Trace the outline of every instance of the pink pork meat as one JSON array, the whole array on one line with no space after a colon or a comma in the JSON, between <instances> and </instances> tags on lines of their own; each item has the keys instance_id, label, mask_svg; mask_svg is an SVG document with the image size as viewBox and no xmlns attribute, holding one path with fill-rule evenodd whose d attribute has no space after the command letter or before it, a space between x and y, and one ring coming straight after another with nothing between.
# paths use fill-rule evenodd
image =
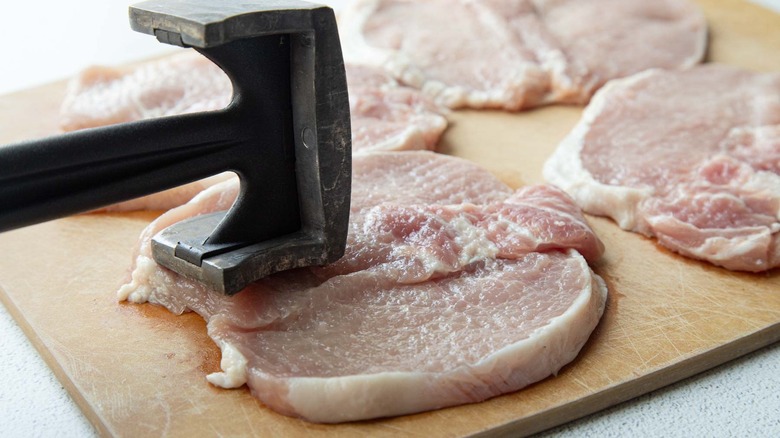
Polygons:
<instances>
[{"instance_id":1,"label":"pink pork meat","mask_svg":"<svg viewBox=\"0 0 780 438\"><path fill-rule=\"evenodd\" d=\"M226 208L234 199L238 187L232 180L210 188L190 202L163 215L143 233L131 280L118 291L121 300L157 303L176 313L195 311L207 320L209 334L222 350L222 371L207 376L210 383L229 389L247 384L254 395L275 411L317 422L342 422L412 413L482 400L519 389L551 375L574 359L603 314L607 288L586 262L598 260L604 249L569 196L551 186L533 186L514 191L470 162L424 151L363 154L354 158L353 194L349 236L345 258L332 265L280 273L259 281L233 297L225 297L155 265L150 257L149 238L158 230L185 217Z\"/></svg>"},{"instance_id":2,"label":"pink pork meat","mask_svg":"<svg viewBox=\"0 0 780 438\"><path fill-rule=\"evenodd\" d=\"M158 60L146 62L130 69L118 69L103 67L94 67L83 72L70 83L61 111L61 128L66 131L143 119L224 108L230 101L232 87L228 78L218 67L196 52L190 51ZM401 85L381 70L368 67L347 65L347 74L353 129L353 151L383 150L434 149L447 124L444 111L414 89Z\"/></svg>"},{"instance_id":3,"label":"pink pork meat","mask_svg":"<svg viewBox=\"0 0 780 438\"><path fill-rule=\"evenodd\" d=\"M447 107L496 108L517 110L553 103L586 103L594 91L610 79L626 76L652 67L679 68L692 66L702 59L706 46L706 22L700 10L687 0L476 0L354 0L338 16L345 56L349 62L369 64L385 68L402 82L421 89Z\"/></svg>"},{"instance_id":4,"label":"pink pork meat","mask_svg":"<svg viewBox=\"0 0 780 438\"><path fill-rule=\"evenodd\" d=\"M587 213L612 217L622 228L656 237L661 244L679 253L734 270L758 272L780 266L780 74L755 73L726 66L713 64L677 72L654 70L608 84L586 109L579 123L561 144L544 167L545 178L570 193Z\"/></svg>"},{"instance_id":5,"label":"pink pork meat","mask_svg":"<svg viewBox=\"0 0 780 438\"><path fill-rule=\"evenodd\" d=\"M353 153L378 151L419 150L435 150L441 136L447 127L446 110L436 105L418 90L402 85L380 69L356 65L347 65L347 75L352 126Z\"/></svg>"},{"instance_id":6,"label":"pink pork meat","mask_svg":"<svg viewBox=\"0 0 780 438\"><path fill-rule=\"evenodd\" d=\"M90 68L71 81L61 111L61 128L66 131L179 114L222 109L229 103L232 89L229 79L216 65L197 53L190 51L125 69L97 67ZM417 90L402 85L379 69L362 66L347 66L347 72L353 135L353 153L378 150L434 150L447 125L446 112ZM233 173L224 173L214 177L141 198L111 206L107 210L166 210L184 203L205 188L231 177Z\"/></svg>"}]
</instances>

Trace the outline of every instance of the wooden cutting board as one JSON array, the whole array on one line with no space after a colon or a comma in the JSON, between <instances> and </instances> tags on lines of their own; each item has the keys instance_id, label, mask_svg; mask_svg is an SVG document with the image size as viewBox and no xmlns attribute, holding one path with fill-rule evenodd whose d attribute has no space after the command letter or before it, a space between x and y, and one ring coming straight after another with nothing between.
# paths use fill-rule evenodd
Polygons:
<instances>
[{"instance_id":1,"label":"wooden cutting board","mask_svg":"<svg viewBox=\"0 0 780 438\"><path fill-rule=\"evenodd\" d=\"M480 403L390 419L337 425L317 425L275 414L253 399L245 389L221 390L206 384L205 374L218 370L220 352L207 336L204 322L196 315L175 316L156 306L117 303L114 292L124 277L138 233L156 214L142 213L78 216L1 234L0 298L101 435L132 436L186 436L204 434L238 436L396 436L400 434L431 436L492 435L524 435L558 425L687 377L780 339L780 268L766 274L735 273L677 256L657 246L653 241L619 229L607 219L589 218L608 248L605 256L594 269L608 282L610 294L605 316L579 357L558 375L521 391ZM519 114L491 112L455 112L441 151L470 159L490 169L512 186L542 181L541 164L578 119L580 108L552 107ZM766 71L780 69L780 16L738 0L701 0L712 28L710 60ZM59 83L0 98L0 143L40 136L55 131L57 110L65 84Z\"/></svg>"}]
</instances>

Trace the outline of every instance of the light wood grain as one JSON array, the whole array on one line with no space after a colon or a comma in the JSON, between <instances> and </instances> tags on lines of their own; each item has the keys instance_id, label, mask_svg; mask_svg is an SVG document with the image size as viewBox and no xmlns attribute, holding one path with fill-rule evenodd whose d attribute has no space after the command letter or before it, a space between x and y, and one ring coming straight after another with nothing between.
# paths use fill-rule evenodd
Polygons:
<instances>
[{"instance_id":1,"label":"light wood grain","mask_svg":"<svg viewBox=\"0 0 780 438\"><path fill-rule=\"evenodd\" d=\"M657 246L653 241L618 229L607 219L589 218L608 248L605 257L594 267L609 284L610 296L605 317L578 358L558 375L521 391L481 403L384 420L336 425L317 425L275 414L253 399L245 389L223 391L206 384L205 375L218 369L219 352L207 336L204 322L195 315L176 316L152 305L117 304L114 293L131 261L131 249L140 230L155 216L151 213L76 216L0 235L4 258L0 266L1 299L98 431L105 436L185 436L201 434L239 436L399 436L523 435L539 431L585 415L692 375L780 339L780 270L758 275L731 272L677 256ZM464 111L452 114L453 123L444 140L443 152L477 161L513 186L542 181L540 165L579 118L579 107L551 107L520 114ZM780 69L780 17L737 0L701 0L711 26L710 60L766 71ZM55 131L57 109L63 88L61 83L0 98L0 144Z\"/></svg>"}]
</instances>

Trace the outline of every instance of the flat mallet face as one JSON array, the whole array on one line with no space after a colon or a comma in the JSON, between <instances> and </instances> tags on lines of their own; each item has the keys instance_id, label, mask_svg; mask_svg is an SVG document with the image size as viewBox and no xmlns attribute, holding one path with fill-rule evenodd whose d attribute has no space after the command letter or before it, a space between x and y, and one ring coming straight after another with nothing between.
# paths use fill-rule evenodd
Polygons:
<instances>
[{"instance_id":1,"label":"flat mallet face","mask_svg":"<svg viewBox=\"0 0 780 438\"><path fill-rule=\"evenodd\" d=\"M225 141L236 159L223 170L234 170L241 179L240 196L229 212L201 216L175 224L155 236L152 243L154 257L157 262L187 277L196 279L224 293L235 293L254 280L282 270L332 262L343 256L348 224L351 175L351 131L345 73L335 18L330 8L296 0L231 2L154 0L131 6L130 13L132 29L155 35L160 41L194 48L219 65L231 79L234 89L233 100L227 109L214 113L232 127Z\"/></svg>"}]
</instances>

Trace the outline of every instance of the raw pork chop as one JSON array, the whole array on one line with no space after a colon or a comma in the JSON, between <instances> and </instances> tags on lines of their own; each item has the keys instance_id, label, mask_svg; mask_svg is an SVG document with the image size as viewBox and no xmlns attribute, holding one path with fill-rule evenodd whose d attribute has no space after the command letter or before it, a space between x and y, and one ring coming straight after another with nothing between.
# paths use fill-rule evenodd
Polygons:
<instances>
[{"instance_id":1,"label":"raw pork chop","mask_svg":"<svg viewBox=\"0 0 780 438\"><path fill-rule=\"evenodd\" d=\"M686 71L650 71L606 85L586 109L580 122L558 148L544 168L545 177L571 194L586 212L612 217L623 228L656 237L660 243L679 253L734 270L763 271L780 265L780 74L759 74L721 65L705 65Z\"/></svg>"},{"instance_id":2,"label":"raw pork chop","mask_svg":"<svg viewBox=\"0 0 780 438\"><path fill-rule=\"evenodd\" d=\"M143 119L224 108L230 101L232 89L230 81L221 69L204 57L193 51L188 51L153 61L145 62L131 68L121 69L106 67L94 67L87 69L70 81L61 110L60 125L63 130L68 131Z\"/></svg>"},{"instance_id":3,"label":"raw pork chop","mask_svg":"<svg viewBox=\"0 0 780 438\"><path fill-rule=\"evenodd\" d=\"M94 67L85 71L71 82L61 112L61 128L71 130L170 115L225 108L230 99L232 88L227 76L215 65L195 52L186 52L159 60L144 63L130 70L124 70L102 67ZM353 151L385 150L434 149L447 124L442 110L414 89L402 86L381 70L369 67L347 65L347 75L353 131Z\"/></svg>"},{"instance_id":4,"label":"raw pork chop","mask_svg":"<svg viewBox=\"0 0 780 438\"><path fill-rule=\"evenodd\" d=\"M342 422L410 413L477 401L516 390L555 373L574 358L598 322L605 305L606 289L602 280L589 269L586 260L594 261L604 249L569 196L551 186L533 186L514 192L473 163L424 151L363 154L354 158L353 194L347 254L334 265L285 272L260 280L232 298L219 295L154 264L150 257L149 237L162 228L185 217L228 207L238 190L231 180L209 189L188 203L163 215L143 233L131 281L119 290L120 300L158 303L177 313L193 310L208 320L208 333L222 350L222 371L207 376L211 383L229 389L247 384L254 395L278 412L318 422Z\"/></svg>"},{"instance_id":5,"label":"raw pork chop","mask_svg":"<svg viewBox=\"0 0 780 438\"><path fill-rule=\"evenodd\" d=\"M417 150L435 150L440 138L447 126L448 122L444 115L445 110L436 105L418 90L401 85L394 79L381 70L373 67L354 65L346 65L352 127L353 153L378 151Z\"/></svg>"},{"instance_id":6,"label":"raw pork chop","mask_svg":"<svg viewBox=\"0 0 780 438\"><path fill-rule=\"evenodd\" d=\"M706 45L706 25L702 12L686 0L470 0L355 0L338 15L345 55L350 62L371 64L384 67L403 82L422 89L446 106L516 110L552 103L586 103L596 89L608 80L629 75L652 67L673 68L692 66L702 59Z\"/></svg>"},{"instance_id":7,"label":"raw pork chop","mask_svg":"<svg viewBox=\"0 0 780 438\"><path fill-rule=\"evenodd\" d=\"M157 117L223 108L229 103L231 90L230 81L221 69L205 58L188 52L141 64L129 70L104 67L92 67L84 71L70 81L60 113L60 126L63 130L68 131ZM228 172L168 190L106 207L102 211L165 210L183 204L207 187L229 178L234 175Z\"/></svg>"},{"instance_id":8,"label":"raw pork chop","mask_svg":"<svg viewBox=\"0 0 780 438\"><path fill-rule=\"evenodd\" d=\"M204 57L190 51L158 60L144 63L128 70L100 67L90 68L71 81L61 111L61 128L67 131L143 119L224 108L229 102L232 90L229 79L218 67ZM377 150L395 150L434 149L447 126L444 110L435 105L417 90L400 85L380 69L362 66L347 66L347 71L353 134L353 153ZM155 194L111 206L104 210L155 210L168 209L183 204L205 188L231 177L233 173L224 173L217 176Z\"/></svg>"}]
</instances>

